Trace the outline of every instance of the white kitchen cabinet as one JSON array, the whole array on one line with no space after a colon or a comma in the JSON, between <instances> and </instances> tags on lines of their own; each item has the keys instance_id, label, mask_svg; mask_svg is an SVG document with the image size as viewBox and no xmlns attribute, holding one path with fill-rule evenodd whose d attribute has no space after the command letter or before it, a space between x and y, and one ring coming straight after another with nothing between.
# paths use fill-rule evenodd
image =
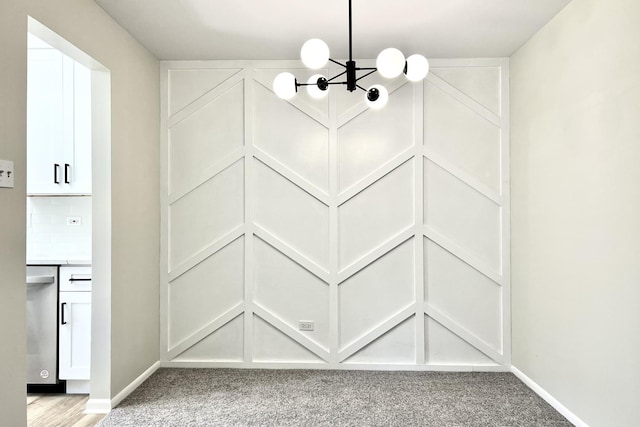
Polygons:
<instances>
[{"instance_id":1,"label":"white kitchen cabinet","mask_svg":"<svg viewBox=\"0 0 640 427\"><path fill-rule=\"evenodd\" d=\"M27 193L33 195L86 195L91 194L91 76L90 70L53 48L28 49L27 158Z\"/></svg>"},{"instance_id":2,"label":"white kitchen cabinet","mask_svg":"<svg viewBox=\"0 0 640 427\"><path fill-rule=\"evenodd\" d=\"M59 378L70 380L85 380L90 378L91 332L91 292L60 292L60 306L59 349Z\"/></svg>"},{"instance_id":3,"label":"white kitchen cabinet","mask_svg":"<svg viewBox=\"0 0 640 427\"><path fill-rule=\"evenodd\" d=\"M69 380L90 380L91 340L91 267L60 267L60 288L59 299L60 303L59 316L59 379Z\"/></svg>"}]
</instances>

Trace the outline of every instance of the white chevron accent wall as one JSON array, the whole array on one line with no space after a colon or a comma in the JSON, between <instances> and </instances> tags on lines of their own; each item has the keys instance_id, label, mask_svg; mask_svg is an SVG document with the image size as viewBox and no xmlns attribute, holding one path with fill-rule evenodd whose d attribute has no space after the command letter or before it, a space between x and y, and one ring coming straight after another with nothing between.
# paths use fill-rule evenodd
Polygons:
<instances>
[{"instance_id":1,"label":"white chevron accent wall","mask_svg":"<svg viewBox=\"0 0 640 427\"><path fill-rule=\"evenodd\" d=\"M510 369L508 69L507 59L473 59L465 60L433 60L431 72L424 83L408 83L402 78L384 82L371 75L365 85L381 82L391 91L388 105L380 111L366 109L363 93L350 93L335 85L325 100L313 100L303 90L290 102L278 99L271 90L272 78L283 70L292 70L301 82L312 74L296 61L216 61L163 63L161 356L163 366L358 369L465 370L506 370ZM299 330L299 321L313 321L313 331ZM336 75L339 69L325 69L324 75Z\"/></svg>"}]
</instances>

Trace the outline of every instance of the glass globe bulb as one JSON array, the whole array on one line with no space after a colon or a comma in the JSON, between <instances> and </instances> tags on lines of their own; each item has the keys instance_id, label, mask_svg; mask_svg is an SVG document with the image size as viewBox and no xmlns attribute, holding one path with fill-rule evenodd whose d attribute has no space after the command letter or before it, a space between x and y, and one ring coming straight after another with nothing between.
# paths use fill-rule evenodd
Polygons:
<instances>
[{"instance_id":1,"label":"glass globe bulb","mask_svg":"<svg viewBox=\"0 0 640 427\"><path fill-rule=\"evenodd\" d=\"M400 50L393 48L386 48L378 56L376 62L376 66L379 73L386 78L394 78L398 76L403 72L405 64L405 58Z\"/></svg>"},{"instance_id":2,"label":"glass globe bulb","mask_svg":"<svg viewBox=\"0 0 640 427\"><path fill-rule=\"evenodd\" d=\"M318 85L318 79L326 79L325 77L319 74L315 74L309 78L308 82L309 86L307 86L307 91L312 98L321 99L327 96L328 92L328 85L325 90L320 89Z\"/></svg>"},{"instance_id":3,"label":"glass globe bulb","mask_svg":"<svg viewBox=\"0 0 640 427\"><path fill-rule=\"evenodd\" d=\"M304 65L311 69L318 69L323 67L328 62L330 54L329 48L325 42L319 39L311 39L304 43L301 49L301 58Z\"/></svg>"},{"instance_id":4,"label":"glass globe bulb","mask_svg":"<svg viewBox=\"0 0 640 427\"><path fill-rule=\"evenodd\" d=\"M294 75L288 72L282 72L276 76L273 82L273 89L275 93L279 98L287 100L293 98L296 94L296 79Z\"/></svg>"},{"instance_id":5,"label":"glass globe bulb","mask_svg":"<svg viewBox=\"0 0 640 427\"><path fill-rule=\"evenodd\" d=\"M428 73L429 69L429 64L427 59L423 55L415 54L408 57L406 61L406 75L407 79L413 82L417 82L424 79Z\"/></svg>"},{"instance_id":6,"label":"glass globe bulb","mask_svg":"<svg viewBox=\"0 0 640 427\"><path fill-rule=\"evenodd\" d=\"M365 96L365 99L367 106L373 109L379 109L385 106L387 103L389 96L387 89L381 85L377 84L370 87L369 88ZM373 89L377 89L377 99L370 99L371 97L370 95Z\"/></svg>"}]
</instances>

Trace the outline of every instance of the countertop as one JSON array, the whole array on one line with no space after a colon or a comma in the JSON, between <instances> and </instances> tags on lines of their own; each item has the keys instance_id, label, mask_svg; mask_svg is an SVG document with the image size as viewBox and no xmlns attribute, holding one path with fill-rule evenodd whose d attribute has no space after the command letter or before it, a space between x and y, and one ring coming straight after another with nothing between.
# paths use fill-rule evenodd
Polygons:
<instances>
[{"instance_id":1,"label":"countertop","mask_svg":"<svg viewBox=\"0 0 640 427\"><path fill-rule=\"evenodd\" d=\"M83 259L85 260L79 259L68 260L56 259L27 259L27 265L55 265L68 266L72 265L83 266L89 266L92 264L91 260Z\"/></svg>"}]
</instances>

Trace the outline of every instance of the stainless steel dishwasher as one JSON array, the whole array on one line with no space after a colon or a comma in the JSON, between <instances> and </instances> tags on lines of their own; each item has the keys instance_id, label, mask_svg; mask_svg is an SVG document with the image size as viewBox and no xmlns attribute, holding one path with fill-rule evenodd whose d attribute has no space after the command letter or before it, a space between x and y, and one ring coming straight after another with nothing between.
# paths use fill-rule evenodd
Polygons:
<instances>
[{"instance_id":1,"label":"stainless steel dishwasher","mask_svg":"<svg viewBox=\"0 0 640 427\"><path fill-rule=\"evenodd\" d=\"M27 384L28 392L31 385L54 387L59 384L58 377L58 266L27 266Z\"/></svg>"}]
</instances>

